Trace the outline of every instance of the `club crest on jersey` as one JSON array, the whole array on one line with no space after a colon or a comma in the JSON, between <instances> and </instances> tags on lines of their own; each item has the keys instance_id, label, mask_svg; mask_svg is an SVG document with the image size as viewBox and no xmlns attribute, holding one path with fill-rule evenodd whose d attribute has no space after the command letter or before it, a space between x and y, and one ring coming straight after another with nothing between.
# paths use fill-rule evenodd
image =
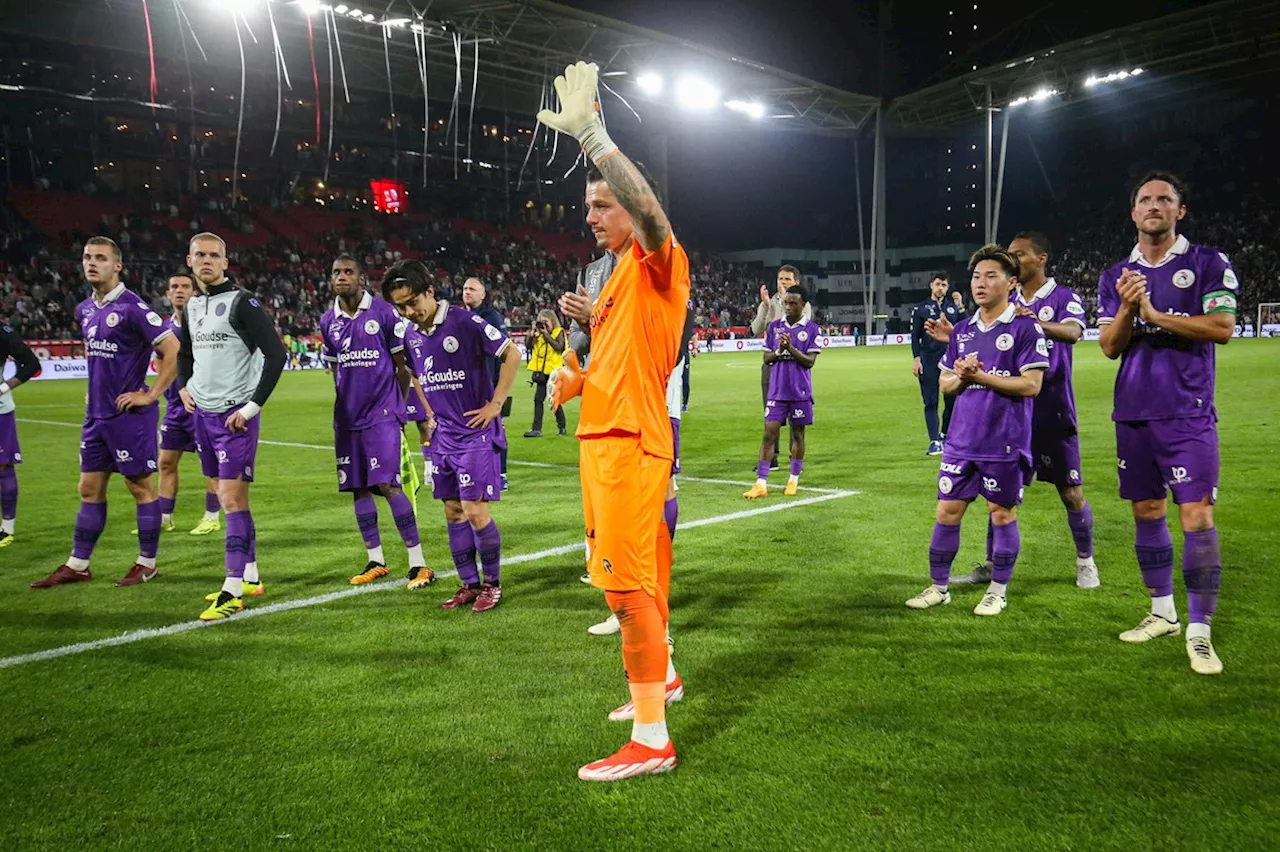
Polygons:
<instances>
[{"instance_id":1,"label":"club crest on jersey","mask_svg":"<svg viewBox=\"0 0 1280 852\"><path fill-rule=\"evenodd\" d=\"M797 333L797 338L802 342L807 341L808 337L808 333L805 331L801 331Z\"/></svg>"},{"instance_id":2,"label":"club crest on jersey","mask_svg":"<svg viewBox=\"0 0 1280 852\"><path fill-rule=\"evenodd\" d=\"M457 338L452 336L446 336L442 342L442 346L446 352L451 353L457 352L459 346Z\"/></svg>"},{"instance_id":3,"label":"club crest on jersey","mask_svg":"<svg viewBox=\"0 0 1280 852\"><path fill-rule=\"evenodd\" d=\"M1038 319L1043 322L1053 321L1054 316L1054 311L1052 307L1048 305L1044 305L1038 312Z\"/></svg>"},{"instance_id":4,"label":"club crest on jersey","mask_svg":"<svg viewBox=\"0 0 1280 852\"><path fill-rule=\"evenodd\" d=\"M365 322L364 329L365 333L369 335L377 334L380 329L379 323L375 319L371 319Z\"/></svg>"},{"instance_id":5,"label":"club crest on jersey","mask_svg":"<svg viewBox=\"0 0 1280 852\"><path fill-rule=\"evenodd\" d=\"M1195 273L1189 269L1181 269L1174 273L1172 279L1172 283L1177 287L1181 289L1186 289L1192 286L1196 279Z\"/></svg>"},{"instance_id":6,"label":"club crest on jersey","mask_svg":"<svg viewBox=\"0 0 1280 852\"><path fill-rule=\"evenodd\" d=\"M105 321L107 326L114 328L119 324L120 319L119 315L114 312L108 314Z\"/></svg>"},{"instance_id":7,"label":"club crest on jersey","mask_svg":"<svg viewBox=\"0 0 1280 852\"><path fill-rule=\"evenodd\" d=\"M1008 333L1003 333L997 337L995 345L998 350L1003 351L1008 351L1014 346L1014 339L1012 335Z\"/></svg>"},{"instance_id":8,"label":"club crest on jersey","mask_svg":"<svg viewBox=\"0 0 1280 852\"><path fill-rule=\"evenodd\" d=\"M225 302L220 302L215 308L215 315L219 317L226 315L227 307Z\"/></svg>"}]
</instances>

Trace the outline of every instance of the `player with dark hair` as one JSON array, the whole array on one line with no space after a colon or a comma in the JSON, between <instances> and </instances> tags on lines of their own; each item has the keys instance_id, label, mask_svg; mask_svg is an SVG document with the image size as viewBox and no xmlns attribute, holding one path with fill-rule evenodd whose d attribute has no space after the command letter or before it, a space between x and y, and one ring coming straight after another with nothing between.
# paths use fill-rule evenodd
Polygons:
<instances>
[{"instance_id":1,"label":"player with dark hair","mask_svg":"<svg viewBox=\"0 0 1280 852\"><path fill-rule=\"evenodd\" d=\"M767 285L760 285L760 303L750 324L753 335L763 336L772 323L782 320L785 315L784 296L791 287L798 286L800 281L800 273L797 267L787 264L778 269L776 280L777 289L775 295L770 296ZM763 363L761 375L762 404L767 410L769 399L769 389L772 373L769 363ZM775 443L771 456L770 469L778 468L779 445ZM807 323L813 319L812 306L806 301L802 318Z\"/></svg>"},{"instance_id":2,"label":"player with dark hair","mask_svg":"<svg viewBox=\"0 0 1280 852\"><path fill-rule=\"evenodd\" d=\"M17 432L15 408L11 391L30 380L40 372L40 362L18 332L8 324L0 322L0 369L6 368L11 358L15 364L14 376L0 382L0 549L15 544L15 524L19 492L16 465L23 463Z\"/></svg>"},{"instance_id":3,"label":"player with dark hair","mask_svg":"<svg viewBox=\"0 0 1280 852\"><path fill-rule=\"evenodd\" d=\"M767 476L776 454L783 423L789 424L790 446L790 475L784 494L790 496L796 494L804 464L806 427L814 422L811 370L820 351L820 329L812 320L803 318L809 300L803 286L797 284L788 288L783 297L784 317L769 324L765 334L764 364L769 368L770 378L764 418L764 430L755 484L742 496L748 499L768 497Z\"/></svg>"},{"instance_id":4,"label":"player with dark hair","mask_svg":"<svg viewBox=\"0 0 1280 852\"><path fill-rule=\"evenodd\" d=\"M949 287L949 275L944 271L933 272L930 281L930 297L915 307L912 314L911 348L913 357L912 372L919 382L924 408L924 416L929 439L926 455L933 456L942 454L945 436L949 429L955 398L950 395L944 395L941 425L938 418L939 384L940 375L938 363L945 351L945 344L940 344L926 333L925 324L930 321L944 320L953 325L967 314L964 301L959 291L952 292L952 301L945 300Z\"/></svg>"},{"instance_id":5,"label":"player with dark hair","mask_svg":"<svg viewBox=\"0 0 1280 852\"><path fill-rule=\"evenodd\" d=\"M579 768L578 777L590 781L609 781L670 771L678 761L665 721L670 655L666 641L672 557L671 538L663 514L674 458L673 435L665 395L679 359L690 289L689 262L650 183L609 137L598 113L598 68L579 61L554 80L561 111L541 110L537 119L549 128L576 138L602 179L586 184L586 209L598 246L617 220L629 220L632 234L617 252L617 264L597 298L590 316L591 364L582 372L573 349L566 352L566 365L554 376L553 406L582 395L578 432L585 526L590 548L589 571L593 585L601 589L620 622L623 658L632 698L631 739L615 754Z\"/></svg>"},{"instance_id":6,"label":"player with dark hair","mask_svg":"<svg viewBox=\"0 0 1280 852\"><path fill-rule=\"evenodd\" d=\"M931 585L905 603L912 609L925 609L950 603L950 570L960 544L960 525L969 504L979 496L985 498L993 531L993 559L995 566L991 584L973 613L982 616L998 616L1007 606L1007 590L1020 549L1017 509L1032 468L1031 449L1033 400L1040 391L1049 356L1044 334L1034 319L1018 315L1010 300L1020 267L1016 259L997 245L988 245L973 254L970 261L972 296L979 309L975 316L957 324L940 364L942 392L957 396L951 431L945 447L938 476L936 521L929 550Z\"/></svg>"},{"instance_id":7,"label":"player with dark hair","mask_svg":"<svg viewBox=\"0 0 1280 852\"><path fill-rule=\"evenodd\" d=\"M332 263L330 278L336 300L321 318L322 357L332 368L335 391L333 422L339 491L352 493L356 520L365 544L368 561L363 571L350 578L350 584L366 584L389 574L382 546L374 494L386 500L408 555L409 576L430 582L433 577L424 560L413 502L403 491L400 472L405 398L410 388L404 353L406 324L390 304L366 291L366 276L359 262L349 254L340 254Z\"/></svg>"},{"instance_id":8,"label":"player with dark hair","mask_svg":"<svg viewBox=\"0 0 1280 852\"><path fill-rule=\"evenodd\" d=\"M1187 211L1188 190L1176 176L1162 171L1146 175L1131 192L1131 218L1137 230L1137 243L1126 259L1104 271L1099 279L1099 320L1102 350L1108 358L1121 360L1115 384L1114 403L1120 497L1132 502L1137 560L1151 598L1151 613L1134 628L1119 635L1124 642L1144 642L1181 631L1173 596L1173 545L1166 518L1168 492L1172 492L1184 533L1183 568L1189 611L1186 646L1192 670L1206 676L1221 673L1223 666L1212 645L1210 624L1216 609L1221 573L1221 554L1214 516L1220 467L1215 404L1215 345L1226 345L1233 337L1239 282L1226 254L1191 243L1176 230Z\"/></svg>"},{"instance_id":9,"label":"player with dark hair","mask_svg":"<svg viewBox=\"0 0 1280 852\"><path fill-rule=\"evenodd\" d=\"M442 501L447 524L450 549L461 585L452 597L440 604L443 609L457 609L470 604L473 612L486 612L497 606L504 596L500 576L502 538L489 506L501 499L499 448L506 443L501 416L502 406L509 395L521 357L505 335L476 314L436 298L432 274L419 260L400 261L387 270L382 282L383 297L417 328L405 334L409 365L421 384L428 410L429 446L424 446L432 481L434 498ZM503 361L496 388L489 377L488 360L497 357Z\"/></svg>"},{"instance_id":10,"label":"player with dark hair","mask_svg":"<svg viewBox=\"0 0 1280 852\"><path fill-rule=\"evenodd\" d=\"M73 551L67 561L46 577L31 584L32 589L91 580L90 558L107 521L107 487L112 473L120 473L136 503L139 557L117 586L139 585L157 576L156 559L162 518L152 475L157 469L158 400L175 377L179 344L168 324L140 297L118 280L123 267L119 247L108 237L93 237L85 242L81 268L93 293L77 307L88 366L88 390L86 412L81 438L79 491L81 502L75 525ZM149 388L146 383L147 369L153 350L162 356L156 380Z\"/></svg>"},{"instance_id":11,"label":"player with dark hair","mask_svg":"<svg viewBox=\"0 0 1280 852\"><path fill-rule=\"evenodd\" d=\"M509 335L509 330L505 319L487 297L487 288L479 278L471 277L465 281L462 290L462 305L478 315L504 335ZM508 470L508 448L503 445L500 454L501 490L505 492L509 489ZM491 380L496 387L501 368L501 358L494 358L489 363L489 371ZM511 396L504 402L501 414L504 420L510 416L513 404Z\"/></svg>"}]
</instances>

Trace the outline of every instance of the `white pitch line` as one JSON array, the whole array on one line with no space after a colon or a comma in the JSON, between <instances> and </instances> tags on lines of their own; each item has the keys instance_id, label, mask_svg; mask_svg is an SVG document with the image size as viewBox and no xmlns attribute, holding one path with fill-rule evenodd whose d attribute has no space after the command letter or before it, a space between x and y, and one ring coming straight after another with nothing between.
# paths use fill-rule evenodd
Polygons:
<instances>
[{"instance_id":1,"label":"white pitch line","mask_svg":"<svg viewBox=\"0 0 1280 852\"><path fill-rule=\"evenodd\" d=\"M695 477L678 474L678 481L708 484L730 485L740 487L749 487L754 483L733 480ZM258 443L265 445L304 449L310 449L333 452L333 446L261 439ZM527 461L509 459L507 464L520 466L571 471L578 471L580 467L573 465ZM855 494L860 492L848 492L838 489L798 486L798 490L818 494ZM19 422L79 428L81 424L24 418L19 418Z\"/></svg>"},{"instance_id":2,"label":"white pitch line","mask_svg":"<svg viewBox=\"0 0 1280 852\"><path fill-rule=\"evenodd\" d=\"M400 588L406 584L405 579L365 585L301 599L290 600L245 610L229 619L220 621L189 621L163 627L131 631L115 637L78 643L0 659L0 669L134 643L148 639L166 637L204 628L327 603L363 594ZM727 514L680 523L677 531L727 522L857 495L857 491L842 491L834 493L764 506ZM585 545L581 540L570 544L504 558L503 563L508 566L581 551ZM456 575L456 570L448 570L435 574L439 580Z\"/></svg>"}]
</instances>

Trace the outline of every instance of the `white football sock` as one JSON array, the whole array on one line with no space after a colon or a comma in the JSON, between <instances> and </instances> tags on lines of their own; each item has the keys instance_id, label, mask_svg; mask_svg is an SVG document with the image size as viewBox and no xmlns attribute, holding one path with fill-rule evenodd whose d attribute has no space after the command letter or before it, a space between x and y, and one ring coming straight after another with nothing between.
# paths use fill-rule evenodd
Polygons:
<instances>
[{"instance_id":1,"label":"white football sock","mask_svg":"<svg viewBox=\"0 0 1280 852\"><path fill-rule=\"evenodd\" d=\"M1178 618L1172 594L1167 596L1151 597L1151 613L1163 618L1171 623L1178 623Z\"/></svg>"},{"instance_id":2,"label":"white football sock","mask_svg":"<svg viewBox=\"0 0 1280 852\"><path fill-rule=\"evenodd\" d=\"M71 569L81 572L86 572L89 568L89 560L72 556L67 559L66 563Z\"/></svg>"},{"instance_id":3,"label":"white football sock","mask_svg":"<svg viewBox=\"0 0 1280 852\"><path fill-rule=\"evenodd\" d=\"M218 511L206 511L204 514L203 520L216 522L220 520L220 515Z\"/></svg>"},{"instance_id":4,"label":"white football sock","mask_svg":"<svg viewBox=\"0 0 1280 852\"><path fill-rule=\"evenodd\" d=\"M146 557L139 555L136 559L136 563L152 569L156 567L156 557Z\"/></svg>"},{"instance_id":5,"label":"white football sock","mask_svg":"<svg viewBox=\"0 0 1280 852\"><path fill-rule=\"evenodd\" d=\"M669 684L673 682L677 677L677 673L674 664L673 658L669 653L667 667L666 682Z\"/></svg>"},{"instance_id":6,"label":"white football sock","mask_svg":"<svg viewBox=\"0 0 1280 852\"><path fill-rule=\"evenodd\" d=\"M767 478L757 478L756 482L757 486L763 487L767 487Z\"/></svg>"},{"instance_id":7,"label":"white football sock","mask_svg":"<svg viewBox=\"0 0 1280 852\"><path fill-rule=\"evenodd\" d=\"M422 551L421 544L407 548L408 554L408 562L410 567L425 567L426 563Z\"/></svg>"},{"instance_id":8,"label":"white football sock","mask_svg":"<svg viewBox=\"0 0 1280 852\"><path fill-rule=\"evenodd\" d=\"M788 484L793 485L798 485L799 478L799 474L791 474L788 480Z\"/></svg>"},{"instance_id":9,"label":"white football sock","mask_svg":"<svg viewBox=\"0 0 1280 852\"><path fill-rule=\"evenodd\" d=\"M259 583L258 566L256 561L253 561L246 564L243 580L246 582L257 584Z\"/></svg>"},{"instance_id":10,"label":"white football sock","mask_svg":"<svg viewBox=\"0 0 1280 852\"><path fill-rule=\"evenodd\" d=\"M1205 623L1196 622L1188 624L1186 631L1186 639L1189 640L1199 637L1210 638L1211 633L1211 629L1210 625Z\"/></svg>"},{"instance_id":11,"label":"white football sock","mask_svg":"<svg viewBox=\"0 0 1280 852\"><path fill-rule=\"evenodd\" d=\"M8 518L0 520L0 530L7 534L12 535L14 534L14 530L15 518Z\"/></svg>"},{"instance_id":12,"label":"white football sock","mask_svg":"<svg viewBox=\"0 0 1280 852\"><path fill-rule=\"evenodd\" d=\"M931 586L935 589L942 594L947 594L950 585L946 584L940 585L936 583L932 583Z\"/></svg>"},{"instance_id":13,"label":"white football sock","mask_svg":"<svg viewBox=\"0 0 1280 852\"><path fill-rule=\"evenodd\" d=\"M173 516L170 512L169 514L162 514L161 518L162 526L167 526L173 523Z\"/></svg>"},{"instance_id":14,"label":"white football sock","mask_svg":"<svg viewBox=\"0 0 1280 852\"><path fill-rule=\"evenodd\" d=\"M222 591L230 594L235 598L241 598L243 595L243 583L241 578L237 577L227 577L224 581Z\"/></svg>"},{"instance_id":15,"label":"white football sock","mask_svg":"<svg viewBox=\"0 0 1280 852\"><path fill-rule=\"evenodd\" d=\"M670 740L665 720L654 723L645 723L633 722L633 727L631 739L644 745L657 749L664 748Z\"/></svg>"},{"instance_id":16,"label":"white football sock","mask_svg":"<svg viewBox=\"0 0 1280 852\"><path fill-rule=\"evenodd\" d=\"M367 548L368 559L384 566L386 562L381 545L374 548Z\"/></svg>"},{"instance_id":17,"label":"white football sock","mask_svg":"<svg viewBox=\"0 0 1280 852\"><path fill-rule=\"evenodd\" d=\"M1001 597L1006 597L1007 584L999 583L993 581L989 584L988 593L993 593Z\"/></svg>"}]
</instances>

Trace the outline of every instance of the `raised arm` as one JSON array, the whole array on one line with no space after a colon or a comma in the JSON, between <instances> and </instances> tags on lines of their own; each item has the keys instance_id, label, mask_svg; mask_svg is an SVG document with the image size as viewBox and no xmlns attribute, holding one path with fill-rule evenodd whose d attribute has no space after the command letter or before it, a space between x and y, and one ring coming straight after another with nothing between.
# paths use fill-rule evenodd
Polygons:
<instances>
[{"instance_id":1,"label":"raised arm","mask_svg":"<svg viewBox=\"0 0 1280 852\"><path fill-rule=\"evenodd\" d=\"M560 101L560 113L545 109L536 115L539 121L553 130L575 137L582 146L584 152L600 170L614 196L631 217L633 227L642 248L647 252L653 252L662 247L670 235L670 224L660 203L648 183L635 166L609 137L600 119L598 96L598 66L579 62L566 68L564 74L555 78L554 85Z\"/></svg>"}]
</instances>

